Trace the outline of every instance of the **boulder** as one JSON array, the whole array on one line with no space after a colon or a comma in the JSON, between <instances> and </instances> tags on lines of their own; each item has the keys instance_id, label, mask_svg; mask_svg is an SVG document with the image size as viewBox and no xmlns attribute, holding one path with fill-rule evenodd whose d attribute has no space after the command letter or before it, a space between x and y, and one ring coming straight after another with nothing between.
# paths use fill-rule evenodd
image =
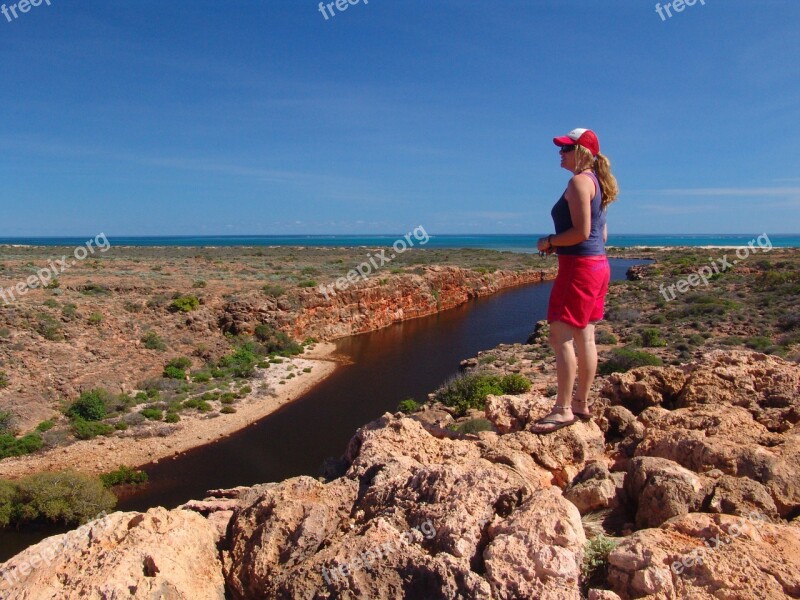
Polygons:
<instances>
[{"instance_id":1,"label":"boulder","mask_svg":"<svg viewBox=\"0 0 800 600\"><path fill-rule=\"evenodd\" d=\"M158 507L143 513L113 513L67 533L49 538L28 548L0 566L0 596L5 600L99 600L109 598L192 600L225 600L223 572L216 545L217 533L209 522L197 513L184 510L168 510Z\"/></svg>"}]
</instances>

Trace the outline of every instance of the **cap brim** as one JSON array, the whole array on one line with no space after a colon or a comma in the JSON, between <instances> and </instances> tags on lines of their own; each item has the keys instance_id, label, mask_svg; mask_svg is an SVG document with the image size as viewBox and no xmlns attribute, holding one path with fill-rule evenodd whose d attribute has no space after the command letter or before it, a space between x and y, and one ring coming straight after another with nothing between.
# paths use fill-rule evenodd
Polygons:
<instances>
[{"instance_id":1,"label":"cap brim","mask_svg":"<svg viewBox=\"0 0 800 600\"><path fill-rule=\"evenodd\" d=\"M577 142L568 136L562 136L558 137L554 137L553 140L554 144L558 146L575 145Z\"/></svg>"}]
</instances>

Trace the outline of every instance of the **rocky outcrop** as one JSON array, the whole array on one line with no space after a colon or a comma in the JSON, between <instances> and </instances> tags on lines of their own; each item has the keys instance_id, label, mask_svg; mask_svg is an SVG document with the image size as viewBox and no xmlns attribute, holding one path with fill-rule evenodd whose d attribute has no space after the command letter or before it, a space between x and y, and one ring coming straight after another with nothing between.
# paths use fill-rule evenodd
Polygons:
<instances>
[{"instance_id":1,"label":"rocky outcrop","mask_svg":"<svg viewBox=\"0 0 800 600\"><path fill-rule=\"evenodd\" d=\"M795 526L778 526L756 520L725 515L689 514L668 521L659 528L641 530L627 538L609 554L609 581L621 598L685 599L714 600L721 598L774 599L797 598L800 594L800 573L798 567L800 552L800 533Z\"/></svg>"},{"instance_id":2,"label":"rocky outcrop","mask_svg":"<svg viewBox=\"0 0 800 600\"><path fill-rule=\"evenodd\" d=\"M234 300L225 305L219 323L222 330L234 333L252 332L258 323L269 322L298 339L313 337L329 340L382 328L394 323L429 315L458 306L473 298L485 296L507 287L540 282L556 277L554 271L532 270L517 271L499 270L492 273L484 273L452 266L429 266L420 274L407 273L359 280L340 289L322 286L303 290L294 298Z\"/></svg>"},{"instance_id":3,"label":"rocky outcrop","mask_svg":"<svg viewBox=\"0 0 800 600\"><path fill-rule=\"evenodd\" d=\"M9 598L156 597L315 599L334 598L595 599L800 598L799 441L797 428L772 427L760 418L773 407L768 403L791 386L799 366L770 357L770 376L758 374L764 355L745 353L711 354L684 369L646 368L607 378L607 398L595 406L596 422L580 422L546 436L530 433L531 422L547 413L552 401L535 393L487 398L485 415L495 429L470 435L442 434L450 416L439 410L412 416L387 414L355 432L331 480L298 477L282 482L213 492L211 496L176 509L111 515L108 530L66 534L68 549L11 586ZM608 573L588 591L582 569L584 556L591 553L599 526L619 544L607 555ZM0 567L12 577L38 550L35 546ZM723 364L729 386L716 395L708 377L718 377Z\"/></svg>"},{"instance_id":4,"label":"rocky outcrop","mask_svg":"<svg viewBox=\"0 0 800 600\"><path fill-rule=\"evenodd\" d=\"M158 507L143 513L113 513L65 534L49 538L27 549L0 566L0 596L6 600L79 600L113 598L139 599L166 598L177 600L225 600L224 583L213 527L197 513L181 510L168 510Z\"/></svg>"}]
</instances>

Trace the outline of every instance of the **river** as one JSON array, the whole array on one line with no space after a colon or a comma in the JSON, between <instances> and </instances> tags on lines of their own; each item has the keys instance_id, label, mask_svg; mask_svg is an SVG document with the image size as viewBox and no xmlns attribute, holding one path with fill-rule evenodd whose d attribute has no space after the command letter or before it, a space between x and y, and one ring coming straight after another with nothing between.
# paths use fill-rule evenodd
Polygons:
<instances>
[{"instance_id":1,"label":"river","mask_svg":"<svg viewBox=\"0 0 800 600\"><path fill-rule=\"evenodd\" d=\"M317 476L325 458L340 456L357 428L388 411L394 412L399 402L409 396L422 401L445 380L458 372L460 361L503 343L524 343L538 320L545 319L551 282L514 287L437 314L396 324L380 330L337 340L337 351L351 360L296 401L233 435L216 442L144 467L151 482L119 501L117 509L143 511L158 505L172 508L190 499L204 498L206 490L282 480L302 474ZM52 527L35 527L20 531L0 530L0 560L5 560L29 545L65 529ZM612 280L624 279L628 267L645 261L612 259Z\"/></svg>"}]
</instances>

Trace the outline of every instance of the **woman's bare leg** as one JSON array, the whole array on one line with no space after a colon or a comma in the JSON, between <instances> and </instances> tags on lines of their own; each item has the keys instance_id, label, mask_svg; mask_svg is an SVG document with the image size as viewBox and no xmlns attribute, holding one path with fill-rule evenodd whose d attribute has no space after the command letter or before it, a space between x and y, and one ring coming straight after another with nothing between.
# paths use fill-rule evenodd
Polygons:
<instances>
[{"instance_id":1,"label":"woman's bare leg","mask_svg":"<svg viewBox=\"0 0 800 600\"><path fill-rule=\"evenodd\" d=\"M574 328L574 337L576 350L578 371L577 378L577 389L574 407L578 412L588 413L588 399L591 387L596 374L598 358L595 343L595 325L591 323L582 329Z\"/></svg>"},{"instance_id":2,"label":"woman's bare leg","mask_svg":"<svg viewBox=\"0 0 800 600\"><path fill-rule=\"evenodd\" d=\"M550 325L550 343L556 355L556 360L558 384L558 390L556 404L553 411L547 418L557 422L573 421L574 417L571 410L572 393L576 375L577 365L573 342L575 328L559 321L552 321ZM553 425L543 424L545 425L534 425L535 431L545 432L554 429Z\"/></svg>"}]
</instances>

